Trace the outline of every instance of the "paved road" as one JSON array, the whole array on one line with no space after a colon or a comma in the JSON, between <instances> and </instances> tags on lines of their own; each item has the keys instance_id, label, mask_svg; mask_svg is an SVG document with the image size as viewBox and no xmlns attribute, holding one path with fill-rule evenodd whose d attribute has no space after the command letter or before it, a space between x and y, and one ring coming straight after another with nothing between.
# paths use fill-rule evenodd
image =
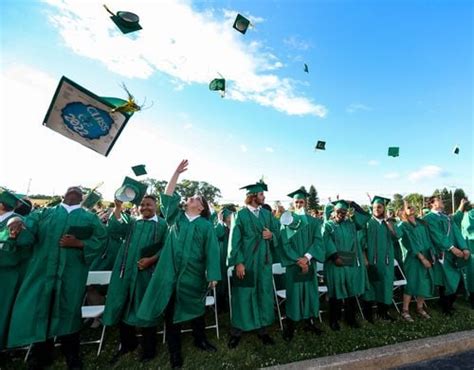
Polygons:
<instances>
[{"instance_id":1,"label":"paved road","mask_svg":"<svg viewBox=\"0 0 474 370\"><path fill-rule=\"evenodd\" d=\"M416 363L402 367L396 369L403 370L429 369L456 370L470 370L474 369L474 350L464 352L456 355L443 357L431 360L424 361Z\"/></svg>"}]
</instances>

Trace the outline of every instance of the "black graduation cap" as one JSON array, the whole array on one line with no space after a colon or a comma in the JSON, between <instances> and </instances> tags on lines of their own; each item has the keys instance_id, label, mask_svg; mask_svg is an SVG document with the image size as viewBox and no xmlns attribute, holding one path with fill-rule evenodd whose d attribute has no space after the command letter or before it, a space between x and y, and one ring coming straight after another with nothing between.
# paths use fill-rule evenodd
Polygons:
<instances>
[{"instance_id":1,"label":"black graduation cap","mask_svg":"<svg viewBox=\"0 0 474 370\"><path fill-rule=\"evenodd\" d=\"M309 73L309 69L307 64L305 62L304 64L304 72Z\"/></svg>"},{"instance_id":2,"label":"black graduation cap","mask_svg":"<svg viewBox=\"0 0 474 370\"><path fill-rule=\"evenodd\" d=\"M388 150L388 156L394 157L398 157L399 155L399 147L389 147Z\"/></svg>"},{"instance_id":3,"label":"black graduation cap","mask_svg":"<svg viewBox=\"0 0 474 370\"><path fill-rule=\"evenodd\" d=\"M317 141L315 148L315 149L324 150L325 150L325 146L326 142L324 141Z\"/></svg>"},{"instance_id":4,"label":"black graduation cap","mask_svg":"<svg viewBox=\"0 0 474 370\"><path fill-rule=\"evenodd\" d=\"M142 165L137 165L132 167L132 169L135 175L138 176L146 175L147 173L146 168L145 170L145 165L141 164Z\"/></svg>"},{"instance_id":5,"label":"black graduation cap","mask_svg":"<svg viewBox=\"0 0 474 370\"><path fill-rule=\"evenodd\" d=\"M137 31L142 29L139 23L139 17L137 14L127 11L118 11L115 15L105 4L104 7L111 16L111 19L117 26L123 34L126 34Z\"/></svg>"},{"instance_id":6,"label":"black graduation cap","mask_svg":"<svg viewBox=\"0 0 474 370\"><path fill-rule=\"evenodd\" d=\"M460 150L460 148L456 145L453 150L453 154L459 154Z\"/></svg>"},{"instance_id":7,"label":"black graduation cap","mask_svg":"<svg viewBox=\"0 0 474 370\"><path fill-rule=\"evenodd\" d=\"M233 27L235 29L240 32L240 33L245 34L250 24L250 21L242 15L238 14L234 22Z\"/></svg>"}]
</instances>

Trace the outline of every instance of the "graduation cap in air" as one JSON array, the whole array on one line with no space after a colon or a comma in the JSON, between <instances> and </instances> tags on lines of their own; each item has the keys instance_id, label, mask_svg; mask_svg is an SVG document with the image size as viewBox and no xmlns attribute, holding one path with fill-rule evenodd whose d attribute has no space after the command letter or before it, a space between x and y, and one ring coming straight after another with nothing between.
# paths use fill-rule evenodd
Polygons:
<instances>
[{"instance_id":1,"label":"graduation cap in air","mask_svg":"<svg viewBox=\"0 0 474 370\"><path fill-rule=\"evenodd\" d=\"M224 97L225 93L226 81L221 75L221 78L216 78L212 80L209 84L209 90L214 91L220 91L221 93L221 97Z\"/></svg>"},{"instance_id":2,"label":"graduation cap in air","mask_svg":"<svg viewBox=\"0 0 474 370\"><path fill-rule=\"evenodd\" d=\"M399 155L399 147L389 147L388 150L388 156L394 157L398 157Z\"/></svg>"},{"instance_id":3,"label":"graduation cap in air","mask_svg":"<svg viewBox=\"0 0 474 370\"><path fill-rule=\"evenodd\" d=\"M102 195L98 192L96 190L92 189L84 198L81 204L82 206L83 207L90 210L102 199Z\"/></svg>"},{"instance_id":4,"label":"graduation cap in air","mask_svg":"<svg viewBox=\"0 0 474 370\"><path fill-rule=\"evenodd\" d=\"M237 16L234 22L233 27L235 29L240 32L240 33L245 34L250 24L250 21L246 18L240 14L237 14Z\"/></svg>"},{"instance_id":5,"label":"graduation cap in air","mask_svg":"<svg viewBox=\"0 0 474 370\"><path fill-rule=\"evenodd\" d=\"M326 142L324 141L317 141L315 148L315 150L325 150L325 148Z\"/></svg>"},{"instance_id":6,"label":"graduation cap in air","mask_svg":"<svg viewBox=\"0 0 474 370\"><path fill-rule=\"evenodd\" d=\"M137 165L132 167L132 171L134 172L135 176L139 176L146 175L147 173L146 168L145 170L145 165L141 164L142 165Z\"/></svg>"},{"instance_id":7,"label":"graduation cap in air","mask_svg":"<svg viewBox=\"0 0 474 370\"><path fill-rule=\"evenodd\" d=\"M453 154L459 154L460 150L459 146L456 145L453 149Z\"/></svg>"},{"instance_id":8,"label":"graduation cap in air","mask_svg":"<svg viewBox=\"0 0 474 370\"><path fill-rule=\"evenodd\" d=\"M115 193L115 199L124 202L130 202L138 206L145 195L148 187L147 185L126 176L121 186Z\"/></svg>"},{"instance_id":9,"label":"graduation cap in air","mask_svg":"<svg viewBox=\"0 0 474 370\"><path fill-rule=\"evenodd\" d=\"M390 199L379 196L374 196L372 199L371 204L381 204L385 206L387 206L390 201L391 201Z\"/></svg>"},{"instance_id":10,"label":"graduation cap in air","mask_svg":"<svg viewBox=\"0 0 474 370\"><path fill-rule=\"evenodd\" d=\"M307 64L305 62L304 64L304 72L309 73L309 69Z\"/></svg>"},{"instance_id":11,"label":"graduation cap in air","mask_svg":"<svg viewBox=\"0 0 474 370\"><path fill-rule=\"evenodd\" d=\"M62 135L103 155L107 156L127 123L134 113L142 108L135 103L133 97L123 85L128 96L126 100L114 97L100 97L64 76L60 80L43 122L43 125Z\"/></svg>"},{"instance_id":12,"label":"graduation cap in air","mask_svg":"<svg viewBox=\"0 0 474 370\"><path fill-rule=\"evenodd\" d=\"M134 13L127 11L118 11L115 15L105 4L104 7L111 16L111 20L113 21L123 34L126 34L137 31L142 29L139 23L139 16Z\"/></svg>"}]
</instances>

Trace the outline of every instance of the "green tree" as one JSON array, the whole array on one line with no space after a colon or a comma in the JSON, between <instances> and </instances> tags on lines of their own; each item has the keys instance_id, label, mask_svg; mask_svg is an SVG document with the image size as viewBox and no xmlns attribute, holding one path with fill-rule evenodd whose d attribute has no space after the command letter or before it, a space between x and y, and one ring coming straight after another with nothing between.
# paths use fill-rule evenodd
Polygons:
<instances>
[{"instance_id":1,"label":"green tree","mask_svg":"<svg viewBox=\"0 0 474 370\"><path fill-rule=\"evenodd\" d=\"M455 189L454 194L454 208L455 210L459 207L461 199L466 198L467 200L467 197L463 189L459 188L460 189Z\"/></svg>"},{"instance_id":2,"label":"green tree","mask_svg":"<svg viewBox=\"0 0 474 370\"><path fill-rule=\"evenodd\" d=\"M311 184L309 191L308 201L308 205L307 206L308 210L318 210L319 206L319 201L318 194L316 188L312 185Z\"/></svg>"},{"instance_id":3,"label":"green tree","mask_svg":"<svg viewBox=\"0 0 474 370\"><path fill-rule=\"evenodd\" d=\"M403 197L401 194L397 193L393 195L393 198L390 203L392 203L391 204L395 210L396 211L398 211L403 208Z\"/></svg>"},{"instance_id":4,"label":"green tree","mask_svg":"<svg viewBox=\"0 0 474 370\"><path fill-rule=\"evenodd\" d=\"M406 195L404 199L405 200L410 204L418 208L419 209L423 209L424 197L422 194L416 193L412 193L407 195Z\"/></svg>"}]
</instances>

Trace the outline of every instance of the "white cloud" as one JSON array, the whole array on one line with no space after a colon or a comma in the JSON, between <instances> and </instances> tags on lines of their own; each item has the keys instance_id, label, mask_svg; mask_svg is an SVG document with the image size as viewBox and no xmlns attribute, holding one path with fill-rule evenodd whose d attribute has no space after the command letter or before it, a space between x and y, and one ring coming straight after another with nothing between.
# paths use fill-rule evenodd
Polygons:
<instances>
[{"instance_id":1,"label":"white cloud","mask_svg":"<svg viewBox=\"0 0 474 370\"><path fill-rule=\"evenodd\" d=\"M389 179L396 179L400 177L400 174L397 172L391 172L386 174L385 173L384 178Z\"/></svg>"},{"instance_id":2,"label":"white cloud","mask_svg":"<svg viewBox=\"0 0 474 370\"><path fill-rule=\"evenodd\" d=\"M283 43L288 47L294 49L303 51L307 50L311 48L311 44L307 41L303 40L296 36L291 36L284 39L283 38Z\"/></svg>"},{"instance_id":3,"label":"white cloud","mask_svg":"<svg viewBox=\"0 0 474 370\"><path fill-rule=\"evenodd\" d=\"M190 123L188 123L184 125L183 128L187 130L192 128L194 126Z\"/></svg>"},{"instance_id":4,"label":"white cloud","mask_svg":"<svg viewBox=\"0 0 474 370\"><path fill-rule=\"evenodd\" d=\"M359 103L351 103L346 109L347 112L350 113L354 113L358 111L371 111L372 109L372 108L366 105Z\"/></svg>"},{"instance_id":5,"label":"white cloud","mask_svg":"<svg viewBox=\"0 0 474 370\"><path fill-rule=\"evenodd\" d=\"M241 151L245 153L249 150L248 149L246 145L242 144L240 146Z\"/></svg>"},{"instance_id":6,"label":"white cloud","mask_svg":"<svg viewBox=\"0 0 474 370\"><path fill-rule=\"evenodd\" d=\"M415 182L421 181L426 179L430 179L442 177L446 177L448 174L448 172L444 170L440 167L435 165L427 165L419 169L410 173L409 175L409 179L410 181Z\"/></svg>"},{"instance_id":7,"label":"white cloud","mask_svg":"<svg viewBox=\"0 0 474 370\"><path fill-rule=\"evenodd\" d=\"M381 163L379 161L375 160L369 160L368 163L369 166L377 166Z\"/></svg>"},{"instance_id":8,"label":"white cloud","mask_svg":"<svg viewBox=\"0 0 474 370\"><path fill-rule=\"evenodd\" d=\"M271 147L266 147L265 150L266 152L273 153L274 151L275 150Z\"/></svg>"},{"instance_id":9,"label":"white cloud","mask_svg":"<svg viewBox=\"0 0 474 370\"><path fill-rule=\"evenodd\" d=\"M324 118L327 113L327 108L298 93L295 81L272 74L272 71L282 68L283 64L262 42L245 40L244 36L233 29L232 25L237 12L230 10L209 10L201 12L195 11L189 1L175 1L167 0L156 2L143 0L131 2L123 0L118 0L113 4L114 10L125 9L140 14L140 23L144 29L127 36L120 33L110 20L102 6L95 2L67 0L43 0L53 7L49 19L58 30L64 41L65 45L78 55L100 61L110 70L125 77L146 79L158 71L168 75L178 91L191 83L207 84L220 73L228 80L226 98L241 101L252 101L275 109L290 115L312 115ZM246 14L254 25L265 20ZM248 32L258 32L252 29Z\"/></svg>"}]
</instances>

